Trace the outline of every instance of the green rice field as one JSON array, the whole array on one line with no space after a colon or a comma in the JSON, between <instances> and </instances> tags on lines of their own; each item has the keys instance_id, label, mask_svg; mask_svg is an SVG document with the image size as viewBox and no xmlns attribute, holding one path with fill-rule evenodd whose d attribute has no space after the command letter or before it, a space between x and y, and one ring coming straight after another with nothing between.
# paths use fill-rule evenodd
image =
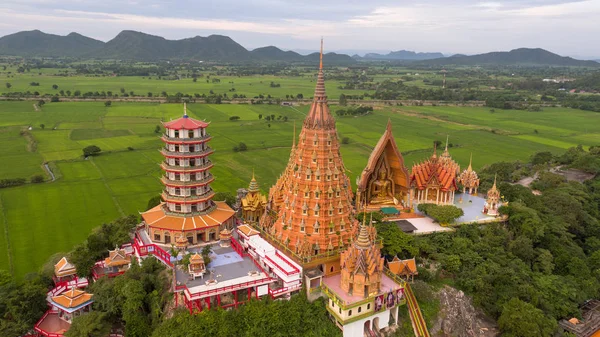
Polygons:
<instances>
[{"instance_id":1,"label":"green rice field","mask_svg":"<svg viewBox=\"0 0 600 337\"><path fill-rule=\"evenodd\" d=\"M46 177L46 182L0 190L0 269L7 269L20 278L37 269L53 254L67 251L83 240L94 227L122 215L144 211L149 199L160 193L160 135L154 132L156 125L182 116L182 104L116 103L106 108L103 103L47 103L37 112L31 102L0 102L0 178L28 178L41 174ZM540 151L561 152L580 143L586 147L600 144L600 114L564 108L546 108L538 112L497 110L493 113L487 108L449 107L386 107L377 109L368 116L337 118L338 136L350 138L350 143L342 146L342 153L350 178L354 182L366 163L369 154L384 130L389 118L392 122L395 137L408 167L431 154L434 140L445 141L447 134L452 144L451 155L465 167L472 152L475 170L486 164L501 161L526 160L534 153ZM253 169L263 191L267 192L288 161L295 122L299 133L308 106L288 107L273 105L221 105L189 104L188 113L193 117L210 122L211 146L216 150L211 159L215 164L213 189L235 193L237 188L247 186ZM104 151L101 155L86 160L82 159L82 149L89 145L97 145ZM43 166L48 161L58 179L52 183ZM240 142L247 143L248 151L235 153L232 148ZM275 121L268 122L258 118L259 114L276 116ZM229 121L230 116L239 116L241 120Z\"/></svg>"}]
</instances>

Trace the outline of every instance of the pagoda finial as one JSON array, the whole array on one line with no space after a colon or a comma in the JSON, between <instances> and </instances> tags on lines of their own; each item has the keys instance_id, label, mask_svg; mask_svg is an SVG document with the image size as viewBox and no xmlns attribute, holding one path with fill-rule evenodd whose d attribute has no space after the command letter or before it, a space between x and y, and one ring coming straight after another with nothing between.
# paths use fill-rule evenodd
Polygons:
<instances>
[{"instance_id":1,"label":"pagoda finial","mask_svg":"<svg viewBox=\"0 0 600 337\"><path fill-rule=\"evenodd\" d=\"M368 233L366 225L366 211L363 211L363 220L362 224L360 228L358 237L356 241L356 245L362 248L367 248L370 246L370 242Z\"/></svg>"},{"instance_id":2,"label":"pagoda finial","mask_svg":"<svg viewBox=\"0 0 600 337\"><path fill-rule=\"evenodd\" d=\"M497 189L496 185L497 177L497 173L495 174L494 183L492 187L492 190L496 190Z\"/></svg>"},{"instance_id":3,"label":"pagoda finial","mask_svg":"<svg viewBox=\"0 0 600 337\"><path fill-rule=\"evenodd\" d=\"M323 66L323 39L321 36L321 40L320 55L320 62L319 69L322 70Z\"/></svg>"},{"instance_id":4,"label":"pagoda finial","mask_svg":"<svg viewBox=\"0 0 600 337\"><path fill-rule=\"evenodd\" d=\"M472 171L472 151L470 155L470 160L469 165L467 169L468 171Z\"/></svg>"},{"instance_id":5,"label":"pagoda finial","mask_svg":"<svg viewBox=\"0 0 600 337\"><path fill-rule=\"evenodd\" d=\"M445 147L445 152L448 152L448 146L449 142L448 144L449 139L449 135L447 135L447 137Z\"/></svg>"},{"instance_id":6,"label":"pagoda finial","mask_svg":"<svg viewBox=\"0 0 600 337\"><path fill-rule=\"evenodd\" d=\"M433 153L432 158L437 158L437 142L434 142L434 149Z\"/></svg>"},{"instance_id":7,"label":"pagoda finial","mask_svg":"<svg viewBox=\"0 0 600 337\"><path fill-rule=\"evenodd\" d=\"M255 171L253 167L252 175L252 179L251 180L255 181L256 180L255 177Z\"/></svg>"},{"instance_id":8,"label":"pagoda finial","mask_svg":"<svg viewBox=\"0 0 600 337\"><path fill-rule=\"evenodd\" d=\"M189 116L187 115L187 111L186 102L184 102L184 117L185 117Z\"/></svg>"}]
</instances>

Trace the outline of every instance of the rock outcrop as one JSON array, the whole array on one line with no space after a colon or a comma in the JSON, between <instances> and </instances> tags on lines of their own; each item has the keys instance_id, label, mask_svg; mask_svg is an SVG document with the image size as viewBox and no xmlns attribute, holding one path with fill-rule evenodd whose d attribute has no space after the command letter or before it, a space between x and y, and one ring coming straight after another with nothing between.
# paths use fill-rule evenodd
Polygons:
<instances>
[{"instance_id":1,"label":"rock outcrop","mask_svg":"<svg viewBox=\"0 0 600 337\"><path fill-rule=\"evenodd\" d=\"M440 309L438 316L430 330L431 336L474 337L492 337L499 336L498 328L495 322L484 314L481 309L475 308L472 303L472 299L461 291L449 286L446 286L439 291L438 295L440 302Z\"/></svg>"}]
</instances>

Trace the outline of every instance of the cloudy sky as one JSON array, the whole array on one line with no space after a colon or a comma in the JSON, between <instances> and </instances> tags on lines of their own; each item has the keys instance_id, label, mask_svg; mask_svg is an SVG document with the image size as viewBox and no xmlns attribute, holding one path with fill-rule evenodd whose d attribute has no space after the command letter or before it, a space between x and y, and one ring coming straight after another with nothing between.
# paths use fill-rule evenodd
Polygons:
<instances>
[{"instance_id":1,"label":"cloudy sky","mask_svg":"<svg viewBox=\"0 0 600 337\"><path fill-rule=\"evenodd\" d=\"M287 49L317 50L321 35L325 40L326 50L365 51L413 50L418 51L470 54L511 49L521 47L540 47L564 55L600 58L600 0L509 0L505 1L441 0L420 1L414 0L253 0L249 1L233 0L207 1L192 0L1 0L0 5L0 36L23 30L39 29L45 32L63 35L73 31L107 42L122 30L136 30L173 39L214 34L228 35L248 49L269 45Z\"/></svg>"}]
</instances>

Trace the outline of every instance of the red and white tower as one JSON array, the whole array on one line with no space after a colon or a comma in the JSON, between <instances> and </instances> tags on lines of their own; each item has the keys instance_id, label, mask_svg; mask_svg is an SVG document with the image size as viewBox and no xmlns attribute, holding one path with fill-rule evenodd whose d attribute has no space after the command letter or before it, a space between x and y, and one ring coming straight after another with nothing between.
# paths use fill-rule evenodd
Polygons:
<instances>
[{"instance_id":1,"label":"red and white tower","mask_svg":"<svg viewBox=\"0 0 600 337\"><path fill-rule=\"evenodd\" d=\"M184 115L179 119L164 123L165 131L162 137L164 146L161 152L165 159L161 164L164 174L161 179L165 187L161 196L164 203L142 214L150 238L157 243L170 244L182 236L186 238L189 244L196 244L204 242L218 240L218 232L229 225L233 224L234 211L224 202L213 201L214 192L210 186L214 178L210 171L214 164L207 158L215 151L207 145L211 138L206 129L210 123L188 117L184 104Z\"/></svg>"}]
</instances>

